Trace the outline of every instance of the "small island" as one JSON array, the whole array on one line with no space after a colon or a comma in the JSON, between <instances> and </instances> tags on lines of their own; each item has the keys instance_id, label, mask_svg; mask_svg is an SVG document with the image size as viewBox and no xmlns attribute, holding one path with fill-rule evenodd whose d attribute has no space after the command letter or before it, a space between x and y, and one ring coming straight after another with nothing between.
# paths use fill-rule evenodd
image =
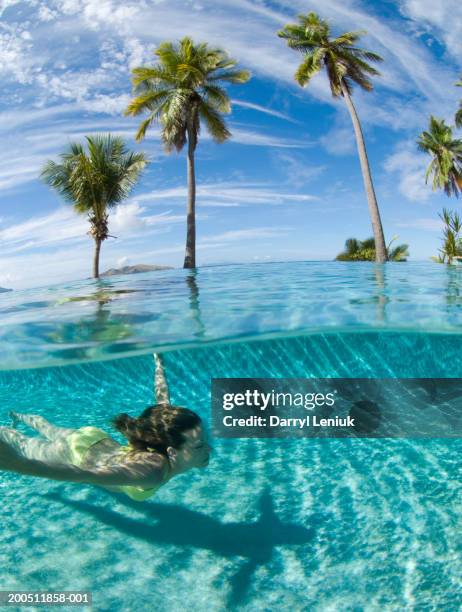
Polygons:
<instances>
[{"instance_id":1,"label":"small island","mask_svg":"<svg viewBox=\"0 0 462 612\"><path fill-rule=\"evenodd\" d=\"M108 270L101 274L102 277L118 275L127 274L134 274L155 271L165 270L169 269L173 269L173 267L169 266L151 265L143 264L131 265L133 266L128 265L120 268L112 268Z\"/></svg>"},{"instance_id":2,"label":"small island","mask_svg":"<svg viewBox=\"0 0 462 612\"><path fill-rule=\"evenodd\" d=\"M13 290L11 289L0 287L0 293L9 292L10 292Z\"/></svg>"}]
</instances>

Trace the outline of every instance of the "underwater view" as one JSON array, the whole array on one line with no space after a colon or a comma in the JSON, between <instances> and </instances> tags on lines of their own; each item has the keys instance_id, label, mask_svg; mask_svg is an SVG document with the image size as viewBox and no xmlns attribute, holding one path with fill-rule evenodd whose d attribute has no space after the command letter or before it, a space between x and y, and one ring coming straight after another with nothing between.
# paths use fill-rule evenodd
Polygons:
<instances>
[{"instance_id":1,"label":"underwater view","mask_svg":"<svg viewBox=\"0 0 462 612\"><path fill-rule=\"evenodd\" d=\"M461 439L224 439L211 435L211 378L461 378L462 269L415 263L398 264L299 262L206 267L195 270L172 270L4 293L0 298L1 330L0 393L2 426L11 426L10 412L39 415L61 428L99 427L123 445L123 436L110 425L118 412L135 416L154 403L155 353L161 356L173 406L189 407L200 415L212 447L209 466L179 475L143 503L102 487L2 472L2 532L1 563L4 589L36 591L90 591L97 610L228 610L414 610L458 610L462 606L461 575ZM28 436L36 434L21 422L17 429Z\"/></svg>"},{"instance_id":2,"label":"underwater view","mask_svg":"<svg viewBox=\"0 0 462 612\"><path fill-rule=\"evenodd\" d=\"M323 3L301 0L0 0L0 437L0 606L16 610L80 609L116 612L457 612L462 610L462 218L457 198L462 195L462 3L451 0L329 0Z\"/></svg>"}]
</instances>

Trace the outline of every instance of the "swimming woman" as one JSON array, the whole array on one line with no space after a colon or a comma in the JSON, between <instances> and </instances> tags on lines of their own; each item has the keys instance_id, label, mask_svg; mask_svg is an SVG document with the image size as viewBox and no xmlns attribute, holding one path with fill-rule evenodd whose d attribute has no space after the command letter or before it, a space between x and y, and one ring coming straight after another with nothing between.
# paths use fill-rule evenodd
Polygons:
<instances>
[{"instance_id":1,"label":"swimming woman","mask_svg":"<svg viewBox=\"0 0 462 612\"><path fill-rule=\"evenodd\" d=\"M0 469L44 478L97 485L113 491L122 492L140 502L153 495L156 491L173 477L194 468L202 468L208 465L210 449L200 417L191 410L170 405L168 389L160 358L155 354L155 389L157 405L147 407L139 417L134 418L124 413L116 416L112 425L128 439L128 446L122 446L101 429L89 426L76 429L56 427L40 416L10 412L14 425L19 421L38 431L43 437L28 437L13 428L0 426Z\"/></svg>"}]
</instances>

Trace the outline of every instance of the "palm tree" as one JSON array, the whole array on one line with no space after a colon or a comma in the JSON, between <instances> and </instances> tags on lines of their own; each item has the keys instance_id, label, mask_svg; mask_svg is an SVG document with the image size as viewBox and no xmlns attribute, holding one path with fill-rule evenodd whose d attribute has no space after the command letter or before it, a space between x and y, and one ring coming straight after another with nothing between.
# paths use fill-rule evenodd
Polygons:
<instances>
[{"instance_id":1,"label":"palm tree","mask_svg":"<svg viewBox=\"0 0 462 612\"><path fill-rule=\"evenodd\" d=\"M378 206L374 189L364 140L360 123L351 96L354 83L366 91L370 91L374 88L369 77L380 73L367 62L383 61L379 55L355 45L364 31L345 32L336 38L331 38L329 24L312 11L307 15L299 15L297 24L287 24L277 35L286 40L289 47L303 53L305 57L295 75L296 81L303 87L307 85L313 76L324 68L327 73L333 98L343 97L345 101L353 123L374 235L376 256L376 261L383 264L387 259L387 254L384 235Z\"/></svg>"},{"instance_id":2,"label":"palm tree","mask_svg":"<svg viewBox=\"0 0 462 612\"><path fill-rule=\"evenodd\" d=\"M417 144L420 150L429 154L432 156L432 160L428 167L426 174L426 183L428 179L433 174L432 186L434 190L438 189L443 189L448 196L455 195L457 198L462 189L462 140L454 138L452 129L444 121L431 116L428 131L423 131L418 139Z\"/></svg>"},{"instance_id":3,"label":"palm tree","mask_svg":"<svg viewBox=\"0 0 462 612\"><path fill-rule=\"evenodd\" d=\"M454 258L460 259L462 255L462 240L461 236L462 226L462 220L456 211L449 210L444 208L442 213L439 214L440 219L444 222L443 235L443 245L437 257L432 257L432 259L438 263L445 263L452 264Z\"/></svg>"},{"instance_id":4,"label":"palm tree","mask_svg":"<svg viewBox=\"0 0 462 612\"><path fill-rule=\"evenodd\" d=\"M376 261L375 242L374 237L372 237L362 241L355 238L347 239L345 243L345 250L338 255L335 259L338 261ZM409 254L407 244L398 245L391 250L391 244L398 238L395 235L386 248L387 259L391 261L406 261L406 258Z\"/></svg>"},{"instance_id":5,"label":"palm tree","mask_svg":"<svg viewBox=\"0 0 462 612\"><path fill-rule=\"evenodd\" d=\"M462 100L459 105L459 109L456 113L455 117L455 121L456 127L461 128L462 126ZM458 82L457 81L456 86L461 87L462 87L462 80Z\"/></svg>"},{"instance_id":6,"label":"palm tree","mask_svg":"<svg viewBox=\"0 0 462 612\"><path fill-rule=\"evenodd\" d=\"M231 135L221 114L230 112L230 99L221 84L228 83L245 83L250 77L249 71L235 69L236 62L220 49L209 48L206 43L195 45L189 37L185 37L176 46L170 42L163 43L154 51L160 61L151 67L142 66L132 70L135 96L126 109L125 114L135 116L148 112L148 117L141 124L136 135L137 142L145 137L147 130L154 122L159 122L162 130L162 139L166 150L169 154L174 148L178 153L188 143L187 164L188 195L187 206L187 231L184 268L194 268L196 264L196 248L195 201L196 197L195 168L194 157L202 120L215 141L221 143L227 140Z\"/></svg>"},{"instance_id":7,"label":"palm tree","mask_svg":"<svg viewBox=\"0 0 462 612\"><path fill-rule=\"evenodd\" d=\"M87 214L90 225L89 235L95 240L95 247L93 265L93 277L99 279L99 263L101 243L109 237L108 218L108 211L120 203L127 197L147 163L144 153L136 153L128 150L123 139L109 135L86 136L88 152L80 143L70 143L68 151L60 155L61 163L48 160L40 175L48 185L55 189L67 201L73 203L76 213Z\"/></svg>"}]
</instances>

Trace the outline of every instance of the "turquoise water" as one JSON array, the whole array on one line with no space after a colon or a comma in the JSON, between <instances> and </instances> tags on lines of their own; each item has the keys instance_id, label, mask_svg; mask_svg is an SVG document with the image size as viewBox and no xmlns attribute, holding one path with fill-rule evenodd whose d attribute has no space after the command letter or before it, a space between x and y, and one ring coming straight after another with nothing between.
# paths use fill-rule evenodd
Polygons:
<instances>
[{"instance_id":1,"label":"turquoise water","mask_svg":"<svg viewBox=\"0 0 462 612\"><path fill-rule=\"evenodd\" d=\"M429 263L391 263L384 267L369 263L319 262L295 262L251 265L218 266L201 268L194 274L181 270L171 270L106 279L99 282L89 280L68 284L1 294L0 299L0 369L12 369L92 361L157 351L171 350L233 341L293 336L326 331L354 331L389 330L458 333L462 332L462 267L440 265Z\"/></svg>"},{"instance_id":2,"label":"turquoise water","mask_svg":"<svg viewBox=\"0 0 462 612\"><path fill-rule=\"evenodd\" d=\"M89 486L62 483L1 473L2 545L0 559L3 588L23 590L91 590L97 610L254 610L459 610L462 605L461 440L419 440L213 439L214 452L208 469L187 472L171 482L144 504ZM2 424L8 424L8 409L41 414L58 425L74 427L91 424L107 429L110 417L123 410L135 415L153 400L153 362L150 349L162 350L173 402L193 408L210 423L210 377L462 377L460 271L429 264L394 264L382 269L371 264L299 263L200 269L190 280L182 270L124 278L99 286L90 281L0 297L3 321L0 395ZM111 294L101 298L101 286ZM99 303L87 298L98 293Z\"/></svg>"}]
</instances>

